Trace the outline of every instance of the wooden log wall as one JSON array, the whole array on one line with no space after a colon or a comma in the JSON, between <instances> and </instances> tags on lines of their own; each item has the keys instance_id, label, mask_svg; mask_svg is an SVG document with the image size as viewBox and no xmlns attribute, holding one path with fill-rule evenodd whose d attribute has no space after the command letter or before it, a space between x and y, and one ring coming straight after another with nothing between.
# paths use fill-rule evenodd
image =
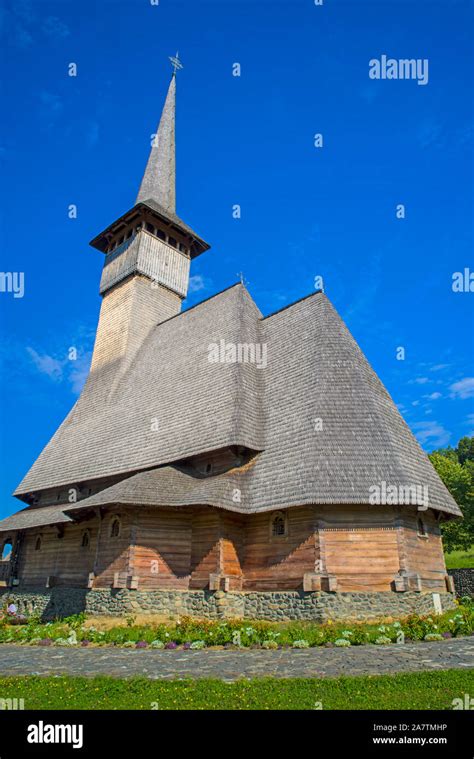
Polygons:
<instances>
[{"instance_id":1,"label":"wooden log wall","mask_svg":"<svg viewBox=\"0 0 474 759\"><path fill-rule=\"evenodd\" d=\"M140 577L139 587L143 589L164 588L188 588L191 571L192 512L188 510L143 509L135 514L135 531L133 544L131 548L130 575Z\"/></svg>"},{"instance_id":2,"label":"wooden log wall","mask_svg":"<svg viewBox=\"0 0 474 759\"><path fill-rule=\"evenodd\" d=\"M373 507L356 506L330 509L326 507L321 510L320 528L322 536L324 565L326 573L337 577L337 590L366 592L371 591L390 591L393 578L399 571L399 559L397 537L393 511Z\"/></svg>"},{"instance_id":3,"label":"wooden log wall","mask_svg":"<svg viewBox=\"0 0 474 759\"><path fill-rule=\"evenodd\" d=\"M446 583L445 578L447 573L443 551L440 527L435 515L430 511L424 512L408 513L404 515L403 524L403 538L409 571L417 574L421 577L424 590L446 591ZM418 521L419 517L423 521L426 531L426 536L420 536L418 528Z\"/></svg>"},{"instance_id":4,"label":"wooden log wall","mask_svg":"<svg viewBox=\"0 0 474 759\"><path fill-rule=\"evenodd\" d=\"M94 542L95 556L93 572L95 576L94 587L113 587L115 575L118 573L124 577L129 575L129 565L132 535L133 520L131 514L126 510L116 507L101 513L96 539ZM120 527L119 536L112 536L111 532L113 523L116 518L119 518Z\"/></svg>"},{"instance_id":5,"label":"wooden log wall","mask_svg":"<svg viewBox=\"0 0 474 759\"><path fill-rule=\"evenodd\" d=\"M221 548L220 541L221 533L220 512L216 509L203 509L193 511L192 528L192 544L191 563L192 567L189 588L194 589L208 589L210 575L220 572L221 562Z\"/></svg>"},{"instance_id":6,"label":"wooden log wall","mask_svg":"<svg viewBox=\"0 0 474 759\"><path fill-rule=\"evenodd\" d=\"M22 585L45 587L48 577L53 578L54 584L76 587L87 587L88 576L93 570L95 551L95 544L98 532L98 520L94 519L84 524L75 525L69 524L59 526L60 532L54 525L25 531L22 541L18 564L17 573ZM89 547L81 547L82 537L85 529L88 529L90 538ZM38 551L36 547L38 536L41 540L41 546Z\"/></svg>"},{"instance_id":7,"label":"wooden log wall","mask_svg":"<svg viewBox=\"0 0 474 759\"><path fill-rule=\"evenodd\" d=\"M243 573L244 577L243 588L247 590L275 590L298 589L302 587L304 573L314 571L316 556L314 534L314 510L310 507L296 507L287 511L287 535L276 537L271 536L271 520L275 513L263 513L246 517L244 543Z\"/></svg>"},{"instance_id":8,"label":"wooden log wall","mask_svg":"<svg viewBox=\"0 0 474 759\"><path fill-rule=\"evenodd\" d=\"M424 591L445 590L445 567L439 524L433 511L417 512L410 508L364 507L299 507L286 510L286 535L272 536L271 523L276 512L244 516L209 507L185 508L120 507L115 505L89 516L82 523L25 530L23 534L17 573L23 585L44 587L48 577L54 578L54 584L87 587L89 573L94 573L94 587L112 587L119 574L131 588L130 581L134 577L140 589L178 588L207 589L212 576L230 579L229 589L258 590L279 590L302 589L305 573L319 573L337 578L337 591L392 591L395 579L401 570L408 576L419 576ZM120 522L120 535L111 535L112 523L118 515ZM83 532L88 529L90 540L87 549L81 545ZM426 537L419 534L418 521L421 517L426 528ZM37 537L41 536L41 550L35 550Z\"/></svg>"}]
</instances>

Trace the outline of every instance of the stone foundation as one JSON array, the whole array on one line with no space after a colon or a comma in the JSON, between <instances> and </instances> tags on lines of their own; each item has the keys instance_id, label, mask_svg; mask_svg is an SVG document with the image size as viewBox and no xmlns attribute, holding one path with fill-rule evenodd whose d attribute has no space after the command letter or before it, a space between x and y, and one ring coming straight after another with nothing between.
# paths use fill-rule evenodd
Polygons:
<instances>
[{"instance_id":1,"label":"stone foundation","mask_svg":"<svg viewBox=\"0 0 474 759\"><path fill-rule=\"evenodd\" d=\"M474 597L474 568L462 568L458 569L453 569L447 570L449 575L453 578L457 598L458 597L469 596Z\"/></svg>"},{"instance_id":2,"label":"stone foundation","mask_svg":"<svg viewBox=\"0 0 474 759\"><path fill-rule=\"evenodd\" d=\"M391 616L400 617L413 613L428 614L434 611L433 593L406 592L402 593L379 592L369 593L344 593L289 591L259 592L187 591L170 590L146 591L123 589L88 589L57 587L49 589L5 589L0 592L0 604L15 603L20 613L39 613L45 620L67 616L83 611L92 615L112 615L121 616L146 613L211 619L240 618L276 621L302 620L321 622L329 620L365 620ZM454 596L449 593L439 593L443 611L455 608Z\"/></svg>"}]
</instances>

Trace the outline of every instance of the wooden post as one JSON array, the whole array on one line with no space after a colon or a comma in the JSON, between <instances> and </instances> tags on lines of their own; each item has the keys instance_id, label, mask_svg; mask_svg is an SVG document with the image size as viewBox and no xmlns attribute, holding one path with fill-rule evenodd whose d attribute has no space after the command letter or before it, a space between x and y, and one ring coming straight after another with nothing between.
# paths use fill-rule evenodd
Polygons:
<instances>
[{"instance_id":1,"label":"wooden post","mask_svg":"<svg viewBox=\"0 0 474 759\"><path fill-rule=\"evenodd\" d=\"M95 583L95 579L98 573L98 561L101 535L103 518L102 509L101 511L100 507L96 509L96 513L99 522L98 526L96 542L96 548L95 552L93 568L93 572L89 574L89 578L88 587L93 588Z\"/></svg>"}]
</instances>

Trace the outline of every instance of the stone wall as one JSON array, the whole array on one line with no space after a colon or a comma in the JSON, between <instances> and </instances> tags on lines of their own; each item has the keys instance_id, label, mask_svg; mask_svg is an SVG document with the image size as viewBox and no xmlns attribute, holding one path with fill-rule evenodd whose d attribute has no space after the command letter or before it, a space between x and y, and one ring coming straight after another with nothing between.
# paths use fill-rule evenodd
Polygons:
<instances>
[{"instance_id":1,"label":"stone wall","mask_svg":"<svg viewBox=\"0 0 474 759\"><path fill-rule=\"evenodd\" d=\"M474 568L462 568L460 569L453 569L447 570L449 575L453 577L457 597L468 596L474 597Z\"/></svg>"},{"instance_id":2,"label":"stone wall","mask_svg":"<svg viewBox=\"0 0 474 759\"><path fill-rule=\"evenodd\" d=\"M241 618L277 621L300 620L325 621L329 619L363 620L390 616L401 617L411 613L427 614L434 611L433 594L412 592L394 593L387 592L361 593L352 592L342 593L293 591L258 592L186 591L173 590L147 591L123 589L85 589L58 587L49 589L0 590L0 603L16 603L20 612L41 614L44 620L62 617L83 611L96 615L124 615L146 613L169 615L187 615L197 618L217 619L224 618ZM448 593L439 593L443 611L455 607L454 596Z\"/></svg>"}]
</instances>

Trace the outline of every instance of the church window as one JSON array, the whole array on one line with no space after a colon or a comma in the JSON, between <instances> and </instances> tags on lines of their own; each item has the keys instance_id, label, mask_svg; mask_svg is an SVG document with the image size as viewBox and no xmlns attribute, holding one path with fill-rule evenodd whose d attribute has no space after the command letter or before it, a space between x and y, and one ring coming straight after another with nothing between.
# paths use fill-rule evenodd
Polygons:
<instances>
[{"instance_id":1,"label":"church window","mask_svg":"<svg viewBox=\"0 0 474 759\"><path fill-rule=\"evenodd\" d=\"M12 541L9 537L4 543L3 546L1 558L2 561L6 561L10 560L11 556L12 546Z\"/></svg>"},{"instance_id":2,"label":"church window","mask_svg":"<svg viewBox=\"0 0 474 759\"><path fill-rule=\"evenodd\" d=\"M82 548L89 548L90 546L90 535L89 530L85 530L82 534L81 545Z\"/></svg>"},{"instance_id":3,"label":"church window","mask_svg":"<svg viewBox=\"0 0 474 759\"><path fill-rule=\"evenodd\" d=\"M42 543L41 538L42 537L38 536L35 543L35 550L37 551L41 550L41 545Z\"/></svg>"},{"instance_id":4,"label":"church window","mask_svg":"<svg viewBox=\"0 0 474 759\"><path fill-rule=\"evenodd\" d=\"M118 518L114 518L111 525L110 534L111 537L115 538L120 536L121 528L120 521Z\"/></svg>"},{"instance_id":5,"label":"church window","mask_svg":"<svg viewBox=\"0 0 474 759\"><path fill-rule=\"evenodd\" d=\"M284 514L281 512L279 512L273 516L271 520L271 533L272 537L284 537L287 533L287 521Z\"/></svg>"},{"instance_id":6,"label":"church window","mask_svg":"<svg viewBox=\"0 0 474 759\"><path fill-rule=\"evenodd\" d=\"M159 239L166 240L166 236L163 230L159 229L157 229L156 234Z\"/></svg>"},{"instance_id":7,"label":"church window","mask_svg":"<svg viewBox=\"0 0 474 759\"><path fill-rule=\"evenodd\" d=\"M127 235L127 239L128 239L132 236L133 232L133 229L130 229Z\"/></svg>"},{"instance_id":8,"label":"church window","mask_svg":"<svg viewBox=\"0 0 474 759\"><path fill-rule=\"evenodd\" d=\"M427 537L428 533L427 532L426 526L422 519L421 518L417 520L417 524L418 536L421 537Z\"/></svg>"},{"instance_id":9,"label":"church window","mask_svg":"<svg viewBox=\"0 0 474 759\"><path fill-rule=\"evenodd\" d=\"M155 230L154 226L151 224L147 222L146 225L146 230L151 233L154 234Z\"/></svg>"},{"instance_id":10,"label":"church window","mask_svg":"<svg viewBox=\"0 0 474 759\"><path fill-rule=\"evenodd\" d=\"M168 244L173 247L176 248L177 244L177 242L175 238L170 236L168 238Z\"/></svg>"}]
</instances>

